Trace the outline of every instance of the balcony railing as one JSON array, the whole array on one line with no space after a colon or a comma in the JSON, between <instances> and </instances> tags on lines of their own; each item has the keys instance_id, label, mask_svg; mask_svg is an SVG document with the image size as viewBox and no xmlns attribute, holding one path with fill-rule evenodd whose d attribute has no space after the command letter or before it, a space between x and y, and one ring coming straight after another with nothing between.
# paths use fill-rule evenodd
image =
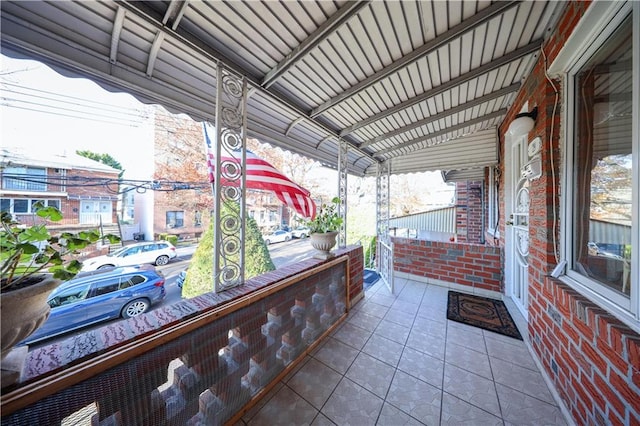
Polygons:
<instances>
[{"instance_id":1,"label":"balcony railing","mask_svg":"<svg viewBox=\"0 0 640 426\"><path fill-rule=\"evenodd\" d=\"M161 312L154 311L128 320L126 326L106 327L94 335L114 346L102 354L88 353L74 365L63 365L60 345L44 349L29 361L58 366L48 373L26 380L21 387L2 394L2 424L20 425L35 424L59 424L67 421L118 424L221 424L238 419L346 317L349 304L351 278L355 277L356 285L362 291L362 274L354 271L362 268L362 251L360 247L342 251L348 254L324 263L310 259L300 264L297 272L272 284L262 276L248 281L246 285L224 292L223 298L232 300L211 307L212 300L220 300L220 295L208 294L180 302ZM89 336L74 336L73 348L85 348L92 343ZM137 331L135 336L122 341L125 329ZM157 327L162 320L169 325Z\"/></svg>"},{"instance_id":2,"label":"balcony railing","mask_svg":"<svg viewBox=\"0 0 640 426\"><path fill-rule=\"evenodd\" d=\"M30 182L23 179L19 179L6 177L3 177L2 182L2 189L6 190L23 191L28 191L47 192L47 186L45 183L37 182Z\"/></svg>"},{"instance_id":3,"label":"balcony railing","mask_svg":"<svg viewBox=\"0 0 640 426\"><path fill-rule=\"evenodd\" d=\"M80 213L79 218L80 224L91 225L105 224L109 224L113 223L113 218L111 212L107 213Z\"/></svg>"}]
</instances>

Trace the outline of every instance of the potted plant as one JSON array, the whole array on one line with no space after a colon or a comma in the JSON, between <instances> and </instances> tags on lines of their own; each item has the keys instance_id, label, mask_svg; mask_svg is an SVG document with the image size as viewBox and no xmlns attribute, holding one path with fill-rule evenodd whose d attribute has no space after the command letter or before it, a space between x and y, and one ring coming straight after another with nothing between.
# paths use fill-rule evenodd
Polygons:
<instances>
[{"instance_id":1,"label":"potted plant","mask_svg":"<svg viewBox=\"0 0 640 426\"><path fill-rule=\"evenodd\" d=\"M0 308L1 314L0 359L2 363L2 387L11 384L19 378L21 367L19 358L24 358L26 351L16 355L15 360L6 359L13 347L31 334L47 320L50 310L47 300L49 294L63 281L71 279L80 271L82 264L75 257L83 249L101 239L98 230L90 230L73 233L65 232L58 236L52 236L44 223L25 226L14 220L11 214L3 210L0 214ZM50 206L46 207L39 202L34 204L35 215L47 221L56 222L62 220L62 214L57 208ZM103 236L111 243L118 242L120 238L112 234Z\"/></svg>"},{"instance_id":2,"label":"potted plant","mask_svg":"<svg viewBox=\"0 0 640 426\"><path fill-rule=\"evenodd\" d=\"M331 204L322 204L320 210L312 220L305 222L310 230L310 239L311 245L318 251L313 257L325 260L334 256L330 251L336 244L336 236L344 220L339 216L337 208L341 200L336 196L331 200Z\"/></svg>"}]
</instances>

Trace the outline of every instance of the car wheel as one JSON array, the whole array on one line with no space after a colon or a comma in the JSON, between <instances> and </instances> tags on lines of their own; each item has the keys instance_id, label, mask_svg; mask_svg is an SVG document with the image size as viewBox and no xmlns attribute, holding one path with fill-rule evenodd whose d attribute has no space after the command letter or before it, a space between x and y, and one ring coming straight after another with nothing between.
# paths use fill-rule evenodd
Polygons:
<instances>
[{"instance_id":1,"label":"car wheel","mask_svg":"<svg viewBox=\"0 0 640 426\"><path fill-rule=\"evenodd\" d=\"M287 237L286 236L285 241L290 241L291 239L291 237Z\"/></svg>"},{"instance_id":2,"label":"car wheel","mask_svg":"<svg viewBox=\"0 0 640 426\"><path fill-rule=\"evenodd\" d=\"M149 302L143 299L138 299L128 303L124 308L122 312L122 317L126 319L126 318L130 318L141 314L147 311L149 307Z\"/></svg>"},{"instance_id":3,"label":"car wheel","mask_svg":"<svg viewBox=\"0 0 640 426\"><path fill-rule=\"evenodd\" d=\"M105 269L112 268L115 266L113 265L107 264L106 265L102 265L96 269L100 270Z\"/></svg>"},{"instance_id":4,"label":"car wheel","mask_svg":"<svg viewBox=\"0 0 640 426\"><path fill-rule=\"evenodd\" d=\"M156 260L154 264L158 266L165 265L169 262L169 257L165 255L161 255L163 256L159 256Z\"/></svg>"}]
</instances>

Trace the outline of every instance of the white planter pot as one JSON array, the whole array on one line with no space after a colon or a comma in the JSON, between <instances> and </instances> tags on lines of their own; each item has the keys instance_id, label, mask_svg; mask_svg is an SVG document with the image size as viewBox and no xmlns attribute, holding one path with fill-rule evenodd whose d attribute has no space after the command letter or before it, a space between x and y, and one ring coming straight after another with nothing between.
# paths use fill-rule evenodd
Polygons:
<instances>
[{"instance_id":1,"label":"white planter pot","mask_svg":"<svg viewBox=\"0 0 640 426\"><path fill-rule=\"evenodd\" d=\"M2 360L15 345L30 335L45 322L49 315L50 308L46 301L50 293L62 283L59 279L47 278L36 284L0 294L1 327L0 354Z\"/></svg>"},{"instance_id":2,"label":"white planter pot","mask_svg":"<svg viewBox=\"0 0 640 426\"><path fill-rule=\"evenodd\" d=\"M329 251L336 245L337 230L332 232L322 233L312 233L310 236L310 240L312 247L316 249L317 253L312 257L324 260L334 257L334 254Z\"/></svg>"}]
</instances>

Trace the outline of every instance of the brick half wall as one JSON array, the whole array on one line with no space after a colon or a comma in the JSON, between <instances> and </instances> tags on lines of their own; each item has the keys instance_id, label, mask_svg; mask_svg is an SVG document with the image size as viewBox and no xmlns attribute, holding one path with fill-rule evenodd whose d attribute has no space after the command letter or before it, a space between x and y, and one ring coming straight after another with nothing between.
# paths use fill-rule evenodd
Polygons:
<instances>
[{"instance_id":1,"label":"brick half wall","mask_svg":"<svg viewBox=\"0 0 640 426\"><path fill-rule=\"evenodd\" d=\"M502 293L502 248L475 244L469 244L429 241L403 238L394 238L394 271L409 275L417 278L427 278L427 281L437 284L455 284L463 288L457 287L472 293Z\"/></svg>"}]
</instances>

